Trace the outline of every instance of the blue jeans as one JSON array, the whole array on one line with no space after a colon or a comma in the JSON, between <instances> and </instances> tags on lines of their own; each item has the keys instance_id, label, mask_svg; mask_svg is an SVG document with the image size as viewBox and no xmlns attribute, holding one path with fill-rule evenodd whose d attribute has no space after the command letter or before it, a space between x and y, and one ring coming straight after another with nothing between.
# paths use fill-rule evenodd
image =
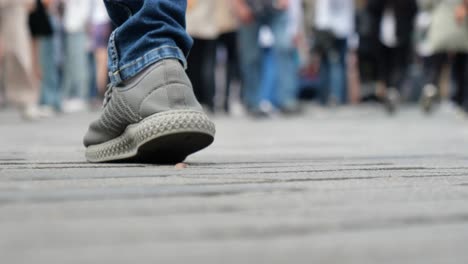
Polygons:
<instances>
[{"instance_id":1,"label":"blue jeans","mask_svg":"<svg viewBox=\"0 0 468 264\"><path fill-rule=\"evenodd\" d=\"M54 39L51 35L51 37L41 37L39 40L39 51L40 63L42 71L41 90L41 99L40 97L41 104L55 108L56 110L60 110L61 106L61 99L59 79L59 71L56 59L55 47L54 43Z\"/></svg>"},{"instance_id":2,"label":"blue jeans","mask_svg":"<svg viewBox=\"0 0 468 264\"><path fill-rule=\"evenodd\" d=\"M328 103L330 95L335 100L337 104L344 104L347 100L347 76L346 71L347 39L338 39L337 37L334 41L334 46L324 54L322 54L321 76L322 80L321 97L321 102L324 104Z\"/></svg>"},{"instance_id":3,"label":"blue jeans","mask_svg":"<svg viewBox=\"0 0 468 264\"><path fill-rule=\"evenodd\" d=\"M262 63L261 80L259 92L259 98L260 102L263 101L267 101L271 103L276 103L277 101L275 92L277 89L277 67L276 62L274 58L272 50L269 48L262 50L263 59Z\"/></svg>"},{"instance_id":4,"label":"blue jeans","mask_svg":"<svg viewBox=\"0 0 468 264\"><path fill-rule=\"evenodd\" d=\"M266 16L258 18L253 22L242 26L239 31L239 45L244 85L244 100L248 108L257 108L261 98L261 67L263 60L263 52L258 43L258 38L259 30L262 25L268 25L271 29L275 39L275 42L272 49L275 62L277 66L277 85L275 94L276 102L280 107L295 104L297 99L297 74L294 57L294 49L292 39L286 34L288 23L288 16L287 12L277 11Z\"/></svg>"},{"instance_id":5,"label":"blue jeans","mask_svg":"<svg viewBox=\"0 0 468 264\"><path fill-rule=\"evenodd\" d=\"M192 45L192 40L185 30L185 14L187 6L187 0L104 0L110 17L117 28L112 34L110 38L108 50L109 54L109 75L112 83L116 85L136 75L149 66L163 59L171 58L178 59L186 68L186 58Z\"/></svg>"},{"instance_id":6,"label":"blue jeans","mask_svg":"<svg viewBox=\"0 0 468 264\"><path fill-rule=\"evenodd\" d=\"M65 99L78 98L78 99L87 100L89 95L89 80L87 54L87 37L85 32L76 32L74 33L66 33L65 42L65 56L63 88L63 95Z\"/></svg>"}]
</instances>

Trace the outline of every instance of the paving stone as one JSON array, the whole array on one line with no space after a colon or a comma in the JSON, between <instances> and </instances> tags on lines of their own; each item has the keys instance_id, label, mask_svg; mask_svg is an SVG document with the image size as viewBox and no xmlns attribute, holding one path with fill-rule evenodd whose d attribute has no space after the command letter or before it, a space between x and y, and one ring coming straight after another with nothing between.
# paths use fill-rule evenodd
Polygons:
<instances>
[{"instance_id":1,"label":"paving stone","mask_svg":"<svg viewBox=\"0 0 468 264\"><path fill-rule=\"evenodd\" d=\"M89 122L96 117L96 113L67 115L34 123L22 122L12 110L0 113L0 263L318 263L468 263L468 121L446 108L427 117L414 107L404 107L398 115L389 118L378 106L363 106L331 109L311 108L301 117L286 119L278 117L268 120L257 120L244 117L215 117L218 133L214 146L189 158L186 168L145 164L90 164L85 161L81 140Z\"/></svg>"}]
</instances>

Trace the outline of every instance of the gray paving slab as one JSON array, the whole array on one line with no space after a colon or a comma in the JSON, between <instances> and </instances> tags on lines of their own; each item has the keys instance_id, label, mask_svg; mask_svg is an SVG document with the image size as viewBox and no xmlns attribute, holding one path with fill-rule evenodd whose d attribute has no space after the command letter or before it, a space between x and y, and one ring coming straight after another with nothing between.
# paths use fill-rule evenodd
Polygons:
<instances>
[{"instance_id":1,"label":"gray paving slab","mask_svg":"<svg viewBox=\"0 0 468 264\"><path fill-rule=\"evenodd\" d=\"M39 122L27 123L18 120L18 115L11 111L0 112L0 263L281 263L468 263L468 120L448 108L442 109L430 117L422 115L416 107L404 107L396 117L389 117L374 105L331 109L311 107L304 116L288 119L277 117L267 120L255 120L244 117L215 117L218 133L215 144L210 148L189 158L187 169L145 164L90 164L85 162L81 140L89 121L96 117L96 113L65 115Z\"/></svg>"}]
</instances>

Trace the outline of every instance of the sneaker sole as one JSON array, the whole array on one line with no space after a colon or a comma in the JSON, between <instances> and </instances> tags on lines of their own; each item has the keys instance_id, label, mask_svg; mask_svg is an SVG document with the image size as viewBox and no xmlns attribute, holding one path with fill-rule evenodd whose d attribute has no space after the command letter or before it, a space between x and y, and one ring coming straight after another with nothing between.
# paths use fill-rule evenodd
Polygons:
<instances>
[{"instance_id":1,"label":"sneaker sole","mask_svg":"<svg viewBox=\"0 0 468 264\"><path fill-rule=\"evenodd\" d=\"M187 156L205 148L214 142L215 128L214 123L202 112L183 110L175 110L152 115L135 124L128 126L122 135L112 140L98 145L90 146L86 149L86 157L89 162L98 163L103 162L120 161L139 162L161 164L173 164L181 162L185 160Z\"/></svg>"}]
</instances>

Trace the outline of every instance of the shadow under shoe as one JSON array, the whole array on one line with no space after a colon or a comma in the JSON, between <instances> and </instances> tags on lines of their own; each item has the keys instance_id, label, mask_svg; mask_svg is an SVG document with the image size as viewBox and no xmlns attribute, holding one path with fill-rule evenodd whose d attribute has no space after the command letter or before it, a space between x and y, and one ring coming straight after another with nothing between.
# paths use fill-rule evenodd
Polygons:
<instances>
[{"instance_id":1,"label":"shadow under shoe","mask_svg":"<svg viewBox=\"0 0 468 264\"><path fill-rule=\"evenodd\" d=\"M100 118L92 123L84 139L87 160L91 162L134 161L162 164L171 164L181 162L189 155L210 145L214 141L215 129L214 124L203 111L195 96L190 82L181 64L176 60L164 60L151 66L134 78L118 86L110 88L104 108Z\"/></svg>"}]
</instances>

